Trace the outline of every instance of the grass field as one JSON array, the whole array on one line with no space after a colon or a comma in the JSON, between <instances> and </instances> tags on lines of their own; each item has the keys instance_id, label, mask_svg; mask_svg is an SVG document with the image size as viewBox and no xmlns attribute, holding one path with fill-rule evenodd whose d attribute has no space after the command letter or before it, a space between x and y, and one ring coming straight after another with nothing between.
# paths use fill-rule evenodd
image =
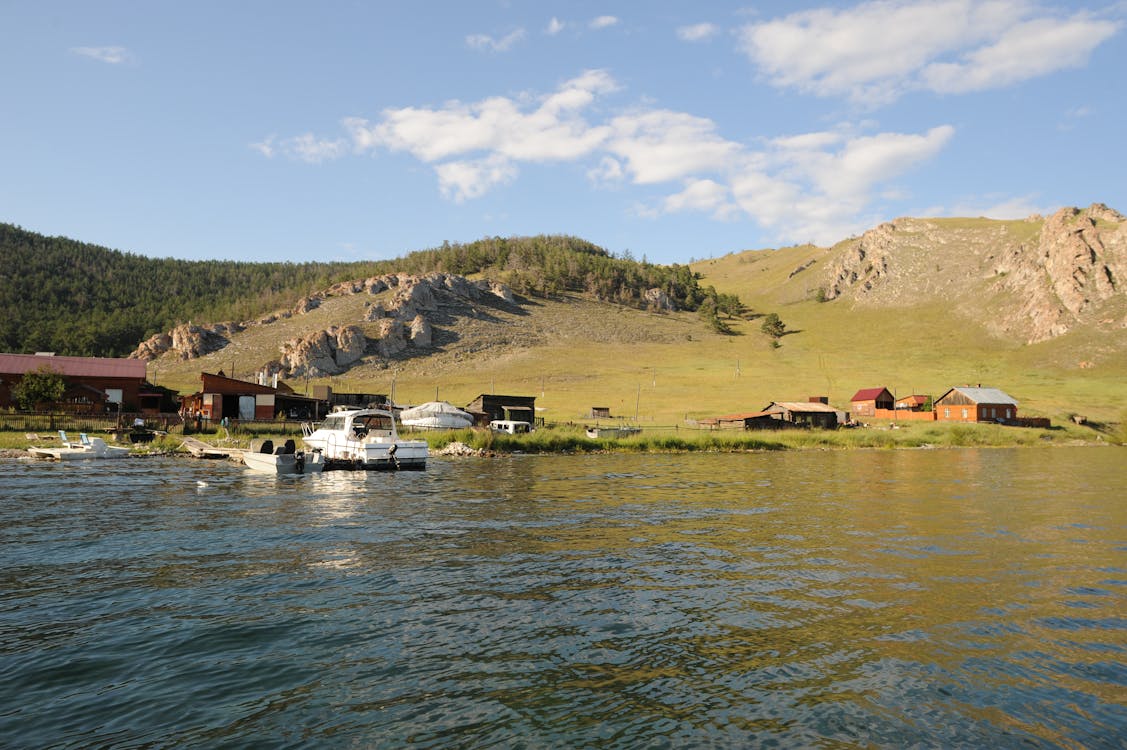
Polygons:
<instances>
[{"instance_id":1,"label":"grass field","mask_svg":"<svg viewBox=\"0 0 1127 750\"><path fill-rule=\"evenodd\" d=\"M927 394L937 398L956 384L998 387L1018 400L1020 415L1048 417L1060 425L1081 414L1100 427L1122 422L1127 405L1127 327L1090 324L1047 342L1025 345L1019 338L996 333L992 312L1019 301L982 275L961 286L961 264L974 265L973 274L989 273L994 242L1027 242L1040 227L1036 222L993 222L979 218L905 222L905 267L896 272L924 277L938 268L931 295L899 293L866 304L848 295L825 303L816 301L839 249L804 246L735 254L694 263L693 268L720 292L738 294L751 311L748 319L728 321L736 335L718 335L695 313L652 313L575 297L524 300L521 309L493 307L466 315L446 315L435 348L381 360L373 357L336 378L288 381L300 394L316 383L328 383L338 392L388 393L401 405L438 399L464 406L483 393L536 395L539 414L551 423L583 423L593 407L609 407L613 415L649 428L685 426L687 420L758 410L772 401L800 401L816 395L845 410L857 389L885 386L898 395ZM151 362L150 379L188 394L198 389L201 370L245 377L279 355L279 344L317 328L362 322L365 303L380 299L359 295L331 300L309 314L250 329L224 350L197 360ZM777 312L789 330L775 345L760 329L762 314ZM1127 296L1121 294L1101 315L1109 320L1127 320ZM929 289L932 278L898 280L905 289Z\"/></svg>"}]
</instances>

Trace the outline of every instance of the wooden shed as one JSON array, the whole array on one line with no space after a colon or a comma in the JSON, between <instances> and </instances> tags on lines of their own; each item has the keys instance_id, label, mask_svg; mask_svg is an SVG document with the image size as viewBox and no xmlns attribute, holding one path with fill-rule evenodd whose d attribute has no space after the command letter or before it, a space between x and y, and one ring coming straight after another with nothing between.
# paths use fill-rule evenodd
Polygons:
<instances>
[{"instance_id":1,"label":"wooden shed","mask_svg":"<svg viewBox=\"0 0 1127 750\"><path fill-rule=\"evenodd\" d=\"M839 425L838 410L828 404L819 402L772 402L762 411L773 419L779 419L800 426L833 429Z\"/></svg>"},{"instance_id":2,"label":"wooden shed","mask_svg":"<svg viewBox=\"0 0 1127 750\"><path fill-rule=\"evenodd\" d=\"M898 410L904 410L914 412L919 412L924 411L927 404L931 402L931 396L922 394L914 394L896 400L895 407Z\"/></svg>"},{"instance_id":3,"label":"wooden shed","mask_svg":"<svg viewBox=\"0 0 1127 750\"><path fill-rule=\"evenodd\" d=\"M183 409L190 414L200 413L204 418L217 421L223 418L247 420L269 420L275 418L277 388L267 385L227 377L221 373L214 374L202 372L200 377L202 382L201 391L182 398Z\"/></svg>"},{"instance_id":4,"label":"wooden shed","mask_svg":"<svg viewBox=\"0 0 1127 750\"><path fill-rule=\"evenodd\" d=\"M536 425L534 396L523 396L488 394L482 394L464 408L468 412L475 415L475 421L479 424L487 424L492 421L499 420L526 421L531 425Z\"/></svg>"},{"instance_id":5,"label":"wooden shed","mask_svg":"<svg viewBox=\"0 0 1127 750\"><path fill-rule=\"evenodd\" d=\"M964 386L952 388L935 401L936 421L985 422L1005 422L1017 419L1017 410L1018 402L1006 393L997 388Z\"/></svg>"},{"instance_id":6,"label":"wooden shed","mask_svg":"<svg viewBox=\"0 0 1127 750\"><path fill-rule=\"evenodd\" d=\"M879 409L892 410L895 406L895 396L885 387L869 388L859 390L851 399L851 414L854 418L859 417L874 417Z\"/></svg>"}]
</instances>

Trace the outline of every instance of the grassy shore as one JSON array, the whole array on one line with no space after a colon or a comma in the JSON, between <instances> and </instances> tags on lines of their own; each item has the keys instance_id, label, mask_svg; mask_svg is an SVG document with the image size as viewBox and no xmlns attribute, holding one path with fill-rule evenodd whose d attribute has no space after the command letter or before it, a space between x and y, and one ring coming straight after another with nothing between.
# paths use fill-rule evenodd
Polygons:
<instances>
[{"instance_id":1,"label":"grassy shore","mask_svg":"<svg viewBox=\"0 0 1127 750\"><path fill-rule=\"evenodd\" d=\"M522 435L511 435L480 429L444 431L404 432L405 436L426 440L433 452L457 442L476 450L499 454L522 453L597 453L744 452L753 451L944 448L965 447L1020 447L1062 445L1103 445L1127 443L1125 427L1105 432L1071 424L1045 429L1020 428L989 424L909 423L894 428L890 425L836 430L740 431L711 431L665 428L652 429L621 439L589 439L581 427L570 425L553 426ZM268 438L278 443L293 435L242 434L237 432L222 440L218 435L198 435L205 442L233 448L248 448L253 440ZM151 443L134 446L138 452L181 452L180 435L170 434ZM0 431L0 450L21 450L28 448L29 442L23 433Z\"/></svg>"},{"instance_id":2,"label":"grassy shore","mask_svg":"<svg viewBox=\"0 0 1127 750\"><path fill-rule=\"evenodd\" d=\"M731 452L820 449L872 449L974 447L1009 447L1053 445L1110 444L1120 442L1123 436L1101 434L1090 429L1074 425L1047 429L1016 428L990 424L922 424L831 430L795 430L776 432L750 431L704 431L680 429L653 429L622 439L591 439L578 427L554 427L523 435L510 435L479 430L461 430L423 435L434 450L439 450L456 441L475 449L504 453L579 453L602 452L639 453L684 452Z\"/></svg>"}]
</instances>

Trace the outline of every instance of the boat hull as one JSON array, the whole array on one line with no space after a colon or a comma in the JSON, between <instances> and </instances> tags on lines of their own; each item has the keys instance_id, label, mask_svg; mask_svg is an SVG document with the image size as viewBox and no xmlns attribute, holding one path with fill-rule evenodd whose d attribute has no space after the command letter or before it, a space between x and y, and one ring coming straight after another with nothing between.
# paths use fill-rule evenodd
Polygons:
<instances>
[{"instance_id":1,"label":"boat hull","mask_svg":"<svg viewBox=\"0 0 1127 750\"><path fill-rule=\"evenodd\" d=\"M61 447L39 447L33 446L28 448L29 453L36 458L60 461L109 459L126 458L131 450L127 448L107 445L102 439L97 437L92 439L89 445L73 445Z\"/></svg>"},{"instance_id":2,"label":"boat hull","mask_svg":"<svg viewBox=\"0 0 1127 750\"><path fill-rule=\"evenodd\" d=\"M429 449L426 441L401 439L396 429L393 415L385 410L370 409L337 412L329 415L316 430L308 428L303 438L305 449L320 451L324 456L327 469L401 470L425 470Z\"/></svg>"},{"instance_id":3,"label":"boat hull","mask_svg":"<svg viewBox=\"0 0 1127 750\"><path fill-rule=\"evenodd\" d=\"M320 453L314 452L283 454L259 453L248 452L243 454L243 462L248 468L258 472L279 475L300 475L320 473L325 467L325 462Z\"/></svg>"}]
</instances>

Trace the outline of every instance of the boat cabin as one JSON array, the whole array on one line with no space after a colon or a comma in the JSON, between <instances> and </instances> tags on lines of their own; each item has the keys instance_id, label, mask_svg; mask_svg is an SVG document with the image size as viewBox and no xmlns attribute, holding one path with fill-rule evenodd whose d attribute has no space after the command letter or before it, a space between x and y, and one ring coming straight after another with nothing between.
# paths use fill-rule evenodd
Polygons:
<instances>
[{"instance_id":1,"label":"boat cabin","mask_svg":"<svg viewBox=\"0 0 1127 750\"><path fill-rule=\"evenodd\" d=\"M392 415L388 413L367 413L354 416L344 412L329 414L318 427L323 430L342 431L350 428L356 439L363 440L370 437L395 437L395 428Z\"/></svg>"}]
</instances>

